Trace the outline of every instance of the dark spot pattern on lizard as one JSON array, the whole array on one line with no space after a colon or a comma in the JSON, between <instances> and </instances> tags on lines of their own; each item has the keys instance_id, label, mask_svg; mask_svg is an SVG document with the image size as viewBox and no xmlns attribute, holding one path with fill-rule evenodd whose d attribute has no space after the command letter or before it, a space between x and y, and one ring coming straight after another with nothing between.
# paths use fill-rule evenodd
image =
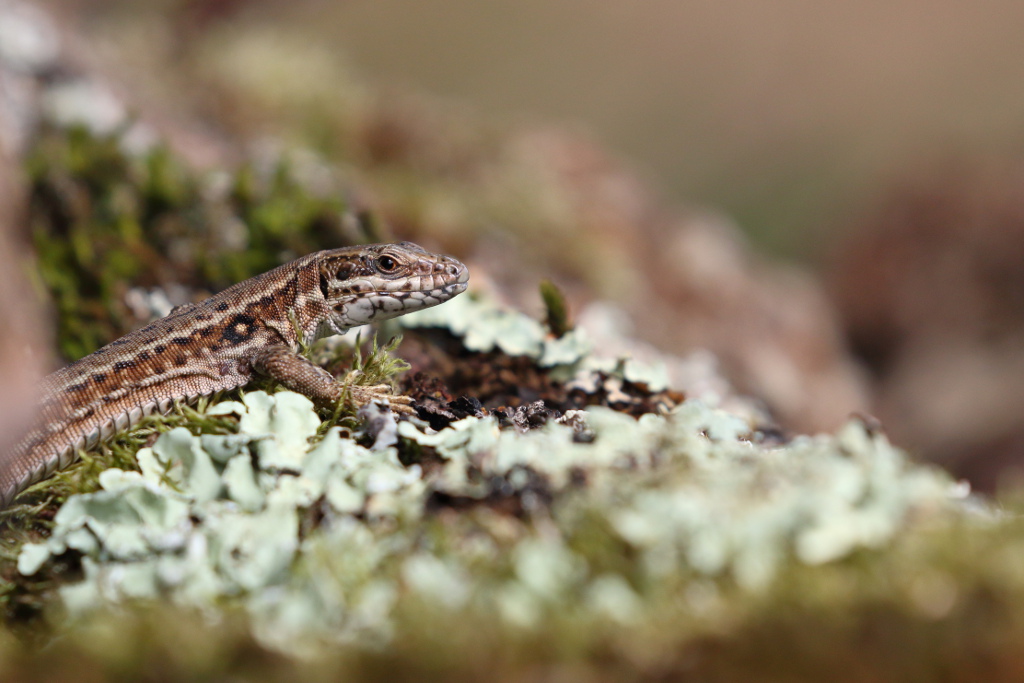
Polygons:
<instances>
[{"instance_id":1,"label":"dark spot pattern on lizard","mask_svg":"<svg viewBox=\"0 0 1024 683\"><path fill-rule=\"evenodd\" d=\"M254 331L254 327L255 319L251 316L241 313L236 315L227 322L222 332L222 339L230 343L235 344L242 343L251 337Z\"/></svg>"},{"instance_id":2,"label":"dark spot pattern on lizard","mask_svg":"<svg viewBox=\"0 0 1024 683\"><path fill-rule=\"evenodd\" d=\"M114 365L114 371L121 371L129 369L135 367L136 363L131 360L126 360L122 361L117 361Z\"/></svg>"},{"instance_id":3,"label":"dark spot pattern on lizard","mask_svg":"<svg viewBox=\"0 0 1024 683\"><path fill-rule=\"evenodd\" d=\"M107 379L107 373L97 373L91 376L94 383L99 384L104 383Z\"/></svg>"}]
</instances>

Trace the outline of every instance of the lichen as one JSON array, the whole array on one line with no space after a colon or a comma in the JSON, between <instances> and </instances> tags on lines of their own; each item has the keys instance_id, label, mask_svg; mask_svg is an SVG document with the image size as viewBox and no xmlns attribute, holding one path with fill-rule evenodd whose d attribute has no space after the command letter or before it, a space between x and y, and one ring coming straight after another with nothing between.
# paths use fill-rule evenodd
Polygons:
<instances>
[{"instance_id":1,"label":"lichen","mask_svg":"<svg viewBox=\"0 0 1024 683\"><path fill-rule=\"evenodd\" d=\"M593 438L577 443L578 426L554 423L524 433L500 429L495 418L465 418L435 433L407 420L397 428L402 440L433 450L443 465L428 475L420 464L403 465L394 445L374 450L332 428L313 446L320 422L309 400L295 394L255 392L208 408L209 415L234 415L239 419L237 435L196 435L180 427L167 432L138 454L140 473L111 468L100 476L101 491L71 496L58 513L51 538L22 548L18 568L26 576L70 550L83 554L84 579L59 589L65 605L73 615L132 599L169 599L176 604L208 609L227 600L237 600L252 617L254 634L269 647L314 655L332 642L379 644L394 634L398 595L450 612L492 613L513 628L532 630L565 609L595 622L627 623L650 618L662 598L687 582L730 581L751 592L765 589L789 561L821 565L891 541L914 515L931 518L960 509L959 488L939 471L908 464L902 453L855 421L835 437L803 438L785 447L768 447L745 439L750 427L730 415L690 402L667 415L637 419L597 406L576 417ZM483 503L484 483L501 479L511 495L534 498L527 519L510 520L507 529L442 528L428 509L437 496ZM628 548L631 561L609 556L609 548Z\"/></svg>"},{"instance_id":2,"label":"lichen","mask_svg":"<svg viewBox=\"0 0 1024 683\"><path fill-rule=\"evenodd\" d=\"M582 385L593 385L597 373L644 384L652 391L665 390L669 383L664 364L657 360L640 362L633 358L602 355L582 328L569 329L559 336L549 333L541 323L525 314L501 305L488 296L470 293L446 303L444 308L426 309L402 317L395 322L404 328L442 327L459 337L466 350L483 353L497 349L509 356L526 356L561 380L574 380Z\"/></svg>"}]
</instances>

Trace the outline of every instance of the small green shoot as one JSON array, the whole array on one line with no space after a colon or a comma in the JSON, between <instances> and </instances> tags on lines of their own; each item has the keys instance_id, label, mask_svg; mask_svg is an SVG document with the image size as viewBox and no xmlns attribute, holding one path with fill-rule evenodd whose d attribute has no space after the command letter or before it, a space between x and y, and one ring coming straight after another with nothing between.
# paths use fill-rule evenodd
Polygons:
<instances>
[{"instance_id":1,"label":"small green shoot","mask_svg":"<svg viewBox=\"0 0 1024 683\"><path fill-rule=\"evenodd\" d=\"M556 338L560 338L572 330L574 326L570 316L564 294L551 280L544 279L540 284L540 292L546 311L545 321L550 331Z\"/></svg>"}]
</instances>

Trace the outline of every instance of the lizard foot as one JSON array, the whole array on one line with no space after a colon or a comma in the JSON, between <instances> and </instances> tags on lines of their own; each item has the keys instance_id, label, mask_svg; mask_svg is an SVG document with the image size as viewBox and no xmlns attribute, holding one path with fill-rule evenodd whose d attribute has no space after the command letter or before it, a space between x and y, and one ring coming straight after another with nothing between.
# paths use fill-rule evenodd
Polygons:
<instances>
[{"instance_id":1,"label":"lizard foot","mask_svg":"<svg viewBox=\"0 0 1024 683\"><path fill-rule=\"evenodd\" d=\"M352 400L358 408L376 401L387 405L395 412L401 414L416 415L415 409L411 406L413 398L399 394L393 394L390 386L385 384L371 386L353 385L348 387Z\"/></svg>"}]
</instances>

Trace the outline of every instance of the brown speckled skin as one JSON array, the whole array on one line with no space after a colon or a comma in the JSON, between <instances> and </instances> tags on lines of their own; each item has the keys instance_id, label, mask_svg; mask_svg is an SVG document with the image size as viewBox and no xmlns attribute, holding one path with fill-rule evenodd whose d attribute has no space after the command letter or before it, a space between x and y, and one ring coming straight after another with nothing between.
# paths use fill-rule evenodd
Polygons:
<instances>
[{"instance_id":1,"label":"brown speckled skin","mask_svg":"<svg viewBox=\"0 0 1024 683\"><path fill-rule=\"evenodd\" d=\"M21 490L73 462L79 448L88 447L138 422L145 414L168 410L175 400L188 400L246 384L257 373L267 375L321 403L336 400L341 391L330 375L297 354L301 334L305 341L341 333L354 326L389 318L444 302L465 290L469 275L464 265L448 256L432 254L409 242L397 244L365 245L314 253L235 285L202 302L179 307L165 317L131 333L44 379L43 398L35 428L10 452L0 455L0 506L6 506Z\"/></svg>"}]
</instances>

